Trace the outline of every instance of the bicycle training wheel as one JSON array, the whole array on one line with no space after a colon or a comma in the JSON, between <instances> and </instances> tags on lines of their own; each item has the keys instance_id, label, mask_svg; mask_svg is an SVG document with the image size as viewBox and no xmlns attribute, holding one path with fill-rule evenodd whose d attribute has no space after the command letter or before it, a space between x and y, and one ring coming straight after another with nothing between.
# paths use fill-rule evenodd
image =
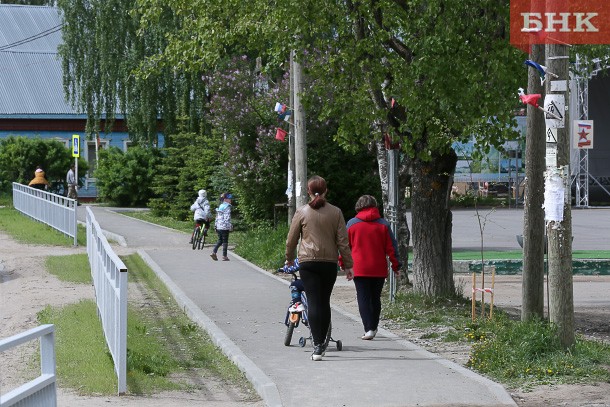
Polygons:
<instances>
[{"instance_id":1,"label":"bicycle training wheel","mask_svg":"<svg viewBox=\"0 0 610 407\"><path fill-rule=\"evenodd\" d=\"M199 228L197 228L194 233L193 238L192 249L194 250L197 248L201 232Z\"/></svg>"}]
</instances>

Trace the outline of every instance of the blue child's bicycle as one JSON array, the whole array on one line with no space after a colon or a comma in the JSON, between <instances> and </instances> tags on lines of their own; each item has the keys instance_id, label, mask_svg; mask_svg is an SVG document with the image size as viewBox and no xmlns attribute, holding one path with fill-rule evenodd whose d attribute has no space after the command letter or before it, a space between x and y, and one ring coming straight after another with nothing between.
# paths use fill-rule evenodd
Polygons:
<instances>
[{"instance_id":1,"label":"blue child's bicycle","mask_svg":"<svg viewBox=\"0 0 610 407\"><path fill-rule=\"evenodd\" d=\"M299 269L298 259L296 259L294 265L289 267L285 266L277 270L278 273L284 273L292 275L292 281L290 285L291 297L291 301L286 312L285 323L287 328L284 340L284 346L290 346L294 330L301 323L309 328L309 337L302 336L299 340L299 346L304 347L308 340L312 341L311 329L310 331L307 311L308 307L307 298L302 281L299 278L297 273ZM341 340L334 340L331 335L332 331L332 322L329 327L325 341L325 348L331 342L335 342L338 351L342 351L342 344Z\"/></svg>"}]
</instances>

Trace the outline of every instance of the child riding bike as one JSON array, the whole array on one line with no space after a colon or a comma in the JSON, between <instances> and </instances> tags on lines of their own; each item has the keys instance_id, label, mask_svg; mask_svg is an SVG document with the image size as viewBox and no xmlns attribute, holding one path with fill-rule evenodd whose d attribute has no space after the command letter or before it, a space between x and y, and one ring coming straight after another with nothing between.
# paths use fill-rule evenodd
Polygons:
<instances>
[{"instance_id":1,"label":"child riding bike","mask_svg":"<svg viewBox=\"0 0 610 407\"><path fill-rule=\"evenodd\" d=\"M207 233L210 227L210 205L207 199L207 192L202 189L198 191L198 197L192 205L189 210L194 211L194 216L195 226L189 244L193 244L193 238L196 229L202 225L204 225L204 231L203 229L204 236L207 236Z\"/></svg>"},{"instance_id":2,"label":"child riding bike","mask_svg":"<svg viewBox=\"0 0 610 407\"><path fill-rule=\"evenodd\" d=\"M289 308L289 312L301 312L305 310L302 299L302 295L301 295L304 290L304 286L301 280L297 278L293 278L293 280L289 286L291 294L291 305ZM291 274L299 270L299 266L298 259L295 258L294 265L289 267L287 266L281 269L285 273L289 273Z\"/></svg>"}]
</instances>

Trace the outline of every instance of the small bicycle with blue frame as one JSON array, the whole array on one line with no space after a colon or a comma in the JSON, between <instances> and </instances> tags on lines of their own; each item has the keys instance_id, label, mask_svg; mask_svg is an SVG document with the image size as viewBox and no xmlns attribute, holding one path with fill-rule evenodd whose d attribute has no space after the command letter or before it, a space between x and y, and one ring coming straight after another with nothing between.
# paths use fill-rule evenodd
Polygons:
<instances>
[{"instance_id":1,"label":"small bicycle with blue frame","mask_svg":"<svg viewBox=\"0 0 610 407\"><path fill-rule=\"evenodd\" d=\"M299 340L299 345L303 348L306 344L308 339L312 340L311 331L309 325L307 309L308 309L307 297L302 283L297 274L299 268L298 259L296 259L294 265L289 267L285 266L277 270L278 273L290 274L292 277L292 281L290 285L291 295L291 301L286 312L285 323L287 328L284 340L284 346L290 346L294 330L301 323L309 328L309 337L302 336ZM341 340L334 340L331 335L332 331L332 323L330 324L325 341L325 348L331 342L335 342L338 351L342 351L342 344Z\"/></svg>"}]
</instances>

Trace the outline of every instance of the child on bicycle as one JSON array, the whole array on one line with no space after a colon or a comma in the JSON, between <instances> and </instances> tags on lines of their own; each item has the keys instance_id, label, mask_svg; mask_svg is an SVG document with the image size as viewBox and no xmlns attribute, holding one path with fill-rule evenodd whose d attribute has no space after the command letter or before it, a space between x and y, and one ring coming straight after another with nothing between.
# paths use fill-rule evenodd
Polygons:
<instances>
[{"instance_id":1,"label":"child on bicycle","mask_svg":"<svg viewBox=\"0 0 610 407\"><path fill-rule=\"evenodd\" d=\"M294 279L291 283L289 287L290 288L292 304L289 309L289 312L301 312L305 310L302 300L301 294L304 290L304 285L300 279ZM293 266L284 266L283 270L286 273L290 273L299 270L299 266L298 259L295 259Z\"/></svg>"},{"instance_id":2,"label":"child on bicycle","mask_svg":"<svg viewBox=\"0 0 610 407\"><path fill-rule=\"evenodd\" d=\"M210 226L210 205L207 199L207 192L202 189L198 191L198 197L192 205L189 210L194 211L194 216L195 226L189 244L193 244L193 237L196 229L202 225L205 225L203 233L206 237Z\"/></svg>"}]
</instances>

